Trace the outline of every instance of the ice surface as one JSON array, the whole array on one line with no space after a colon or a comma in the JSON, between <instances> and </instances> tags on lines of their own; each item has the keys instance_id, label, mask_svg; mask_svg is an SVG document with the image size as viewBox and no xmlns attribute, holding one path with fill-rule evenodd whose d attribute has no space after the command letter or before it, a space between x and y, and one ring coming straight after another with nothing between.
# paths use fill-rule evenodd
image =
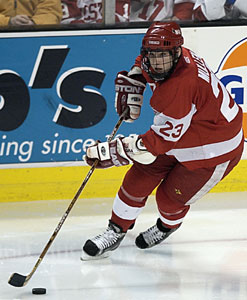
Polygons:
<instances>
[{"instance_id":1,"label":"ice surface","mask_svg":"<svg viewBox=\"0 0 247 300\"><path fill-rule=\"evenodd\" d=\"M111 210L112 199L79 199L41 264L29 282L25 287L18 288L9 285L8 280L11 274L16 272L26 276L30 272L68 206L71 201L43 201L12 203L0 203L0 300L26 300L31 299L72 300L82 299L99 300L157 300L161 299L170 300L247 300L247 192L239 193L209 194L193 205L181 228L165 242L151 249L143 250L136 248L134 241L139 232L144 230L153 225L157 218L155 202L152 196L140 216L133 230L129 231L119 248L108 258L102 260L81 262L80 257L81 247L87 239L102 232L107 225ZM47 294L40 296L32 295L32 288L47 288Z\"/></svg>"}]
</instances>

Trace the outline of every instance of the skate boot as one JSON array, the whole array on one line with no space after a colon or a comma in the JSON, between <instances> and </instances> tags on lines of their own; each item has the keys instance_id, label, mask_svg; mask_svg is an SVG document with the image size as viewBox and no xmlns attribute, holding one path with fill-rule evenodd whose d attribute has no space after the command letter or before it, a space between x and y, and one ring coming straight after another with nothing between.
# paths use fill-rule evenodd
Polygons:
<instances>
[{"instance_id":1,"label":"skate boot","mask_svg":"<svg viewBox=\"0 0 247 300\"><path fill-rule=\"evenodd\" d=\"M81 260L88 260L95 259L104 258L109 256L109 251L113 251L114 250L118 247L125 236L127 232L123 232L122 228L114 223L110 221L109 220L109 224L105 232L91 239L87 240L84 246L83 247L82 255L81 256Z\"/></svg>"},{"instance_id":2,"label":"skate boot","mask_svg":"<svg viewBox=\"0 0 247 300\"><path fill-rule=\"evenodd\" d=\"M135 243L137 247L143 249L152 247L160 243L164 240L175 231L179 228L181 224L177 227L172 229L168 228L165 228L160 219L158 218L156 224L148 229L144 232L140 233L138 237L136 238Z\"/></svg>"}]
</instances>

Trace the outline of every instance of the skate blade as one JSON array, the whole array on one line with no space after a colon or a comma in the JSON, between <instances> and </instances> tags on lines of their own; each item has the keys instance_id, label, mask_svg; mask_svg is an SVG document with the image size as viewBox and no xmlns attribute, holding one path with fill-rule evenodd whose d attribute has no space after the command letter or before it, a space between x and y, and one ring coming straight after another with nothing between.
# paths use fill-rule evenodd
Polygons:
<instances>
[{"instance_id":1,"label":"skate blade","mask_svg":"<svg viewBox=\"0 0 247 300\"><path fill-rule=\"evenodd\" d=\"M87 254L83 251L82 252L80 259L81 261L85 261L100 260L106 258L107 258L111 255L109 254L111 253L107 252L97 256L91 256Z\"/></svg>"}]
</instances>

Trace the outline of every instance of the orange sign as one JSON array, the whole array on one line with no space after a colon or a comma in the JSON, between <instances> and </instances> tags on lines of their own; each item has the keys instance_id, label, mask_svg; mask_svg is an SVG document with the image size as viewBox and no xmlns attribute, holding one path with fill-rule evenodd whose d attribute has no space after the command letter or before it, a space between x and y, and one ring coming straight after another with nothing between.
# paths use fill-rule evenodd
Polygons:
<instances>
[{"instance_id":1,"label":"orange sign","mask_svg":"<svg viewBox=\"0 0 247 300\"><path fill-rule=\"evenodd\" d=\"M243 124L245 139L247 139L247 54L246 56L247 50L247 38L244 38L231 47L226 53L222 60L216 73L233 97L238 104L242 107L243 111Z\"/></svg>"}]
</instances>

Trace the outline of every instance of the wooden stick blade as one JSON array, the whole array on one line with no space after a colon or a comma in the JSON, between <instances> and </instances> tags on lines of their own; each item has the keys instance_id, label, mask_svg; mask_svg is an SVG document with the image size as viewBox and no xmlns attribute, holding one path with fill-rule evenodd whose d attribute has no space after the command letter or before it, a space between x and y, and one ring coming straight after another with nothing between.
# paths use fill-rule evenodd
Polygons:
<instances>
[{"instance_id":1,"label":"wooden stick blade","mask_svg":"<svg viewBox=\"0 0 247 300\"><path fill-rule=\"evenodd\" d=\"M27 276L23 276L23 275L17 273L13 273L10 277L8 283L13 286L17 287L21 287L25 285L26 284L26 280Z\"/></svg>"}]
</instances>

